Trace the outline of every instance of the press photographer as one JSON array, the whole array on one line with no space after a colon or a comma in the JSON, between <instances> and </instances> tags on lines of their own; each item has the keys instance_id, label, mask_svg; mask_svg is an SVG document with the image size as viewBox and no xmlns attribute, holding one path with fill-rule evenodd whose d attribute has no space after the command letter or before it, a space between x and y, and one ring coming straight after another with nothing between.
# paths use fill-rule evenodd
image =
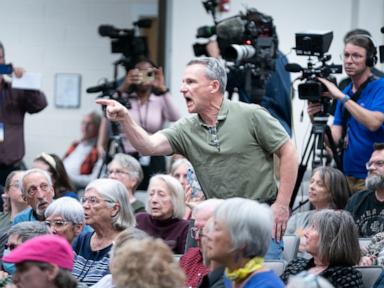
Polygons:
<instances>
[{"instance_id":1,"label":"press photographer","mask_svg":"<svg viewBox=\"0 0 384 288\"><path fill-rule=\"evenodd\" d=\"M266 108L274 117L278 119L288 133L291 134L291 112L290 83L290 74L283 68L288 61L284 55L278 50L278 39L272 17L260 12L254 8L248 9L243 13L224 19L220 21L216 21L214 12L218 1L203 1L205 9L214 16L215 26L204 26L199 28L197 32L197 38L208 38L216 34L216 41L209 41L205 43L194 43L193 48L196 56L205 55L215 57L221 56L226 62L228 73L228 83L226 89L228 92L228 97L231 98L234 92L238 93L240 101L250 103L256 103Z\"/></svg>"},{"instance_id":2,"label":"press photographer","mask_svg":"<svg viewBox=\"0 0 384 288\"><path fill-rule=\"evenodd\" d=\"M371 38L366 35L354 35L346 39L343 54L343 64L346 74L350 77L352 82L342 91L338 89L336 85L327 79L319 77L315 78L319 81L326 87L328 91L323 93L322 97L330 97L338 101L337 103L334 122L331 128L333 139L343 151L342 157L343 163L343 171L354 191L364 190L364 180L367 175L367 170L365 164L369 159L373 151L373 143L384 141L384 79L377 79L372 75L371 68L377 63L377 51ZM321 111L322 107L321 103L308 101L308 114L312 117Z\"/></svg>"}]
</instances>

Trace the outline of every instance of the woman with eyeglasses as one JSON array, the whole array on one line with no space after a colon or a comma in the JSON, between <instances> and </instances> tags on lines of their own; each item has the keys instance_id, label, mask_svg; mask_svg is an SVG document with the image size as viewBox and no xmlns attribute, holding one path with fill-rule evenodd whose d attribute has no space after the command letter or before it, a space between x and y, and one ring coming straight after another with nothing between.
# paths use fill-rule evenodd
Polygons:
<instances>
[{"instance_id":1,"label":"woman with eyeglasses","mask_svg":"<svg viewBox=\"0 0 384 288\"><path fill-rule=\"evenodd\" d=\"M78 199L78 197L75 191L75 188L68 175L66 171L63 163L61 159L57 155L52 153L50 154L42 152L39 156L34 159L32 164L32 168L38 168L48 172L50 174L55 193L55 199L59 198L63 196L67 196Z\"/></svg>"},{"instance_id":2,"label":"woman with eyeglasses","mask_svg":"<svg viewBox=\"0 0 384 288\"><path fill-rule=\"evenodd\" d=\"M183 254L185 250L185 246L189 227L189 222L182 219L185 211L184 196L184 191L180 183L173 176L162 174L157 174L150 179L148 190L147 212L136 214L137 226L138 228L148 233L150 236L163 239L173 251L175 254Z\"/></svg>"},{"instance_id":3,"label":"woman with eyeglasses","mask_svg":"<svg viewBox=\"0 0 384 288\"><path fill-rule=\"evenodd\" d=\"M47 208L45 212L45 222L52 234L56 234L63 237L71 244L74 239L80 234L84 226L85 221L84 210L81 204L76 200L72 198L68 197L62 197L52 202Z\"/></svg>"},{"instance_id":4,"label":"woman with eyeglasses","mask_svg":"<svg viewBox=\"0 0 384 288\"><path fill-rule=\"evenodd\" d=\"M358 239L357 227L351 215L347 212L343 210L337 210L323 209L315 213L311 216L309 228L306 229L305 236L305 246L306 252L310 254L312 258L308 259L298 257L290 262L281 277L284 282L287 283L289 276L298 274L303 271L307 271L312 274L319 275L323 277L336 287L341 288L363 288L362 276L360 272L353 267L359 263L360 257L360 249Z\"/></svg>"},{"instance_id":5,"label":"woman with eyeglasses","mask_svg":"<svg viewBox=\"0 0 384 288\"><path fill-rule=\"evenodd\" d=\"M139 185L143 179L143 171L139 162L133 157L127 154L117 153L112 160L108 165L108 178L114 179L120 181L124 185L128 192L128 200L132 207L135 214L141 212L145 212L145 207L144 203L139 200L135 198L134 193L136 189Z\"/></svg>"},{"instance_id":6,"label":"woman with eyeglasses","mask_svg":"<svg viewBox=\"0 0 384 288\"><path fill-rule=\"evenodd\" d=\"M113 179L97 179L88 184L81 200L83 206L85 218L85 223L95 230L94 231L82 234L73 242L73 246L75 253L75 260L73 274L80 282L90 286L96 283L104 276L109 273L109 262L110 252L113 242L120 232L129 227L135 226L135 220L131 205L129 204L127 190L121 182Z\"/></svg>"}]
</instances>

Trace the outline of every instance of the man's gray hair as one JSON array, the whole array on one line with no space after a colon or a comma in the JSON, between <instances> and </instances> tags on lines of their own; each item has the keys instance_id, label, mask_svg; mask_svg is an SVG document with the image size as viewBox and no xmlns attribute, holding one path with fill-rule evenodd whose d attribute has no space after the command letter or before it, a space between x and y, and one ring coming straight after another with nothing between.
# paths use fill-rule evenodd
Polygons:
<instances>
[{"instance_id":1,"label":"man's gray hair","mask_svg":"<svg viewBox=\"0 0 384 288\"><path fill-rule=\"evenodd\" d=\"M21 222L12 226L11 227L7 232L8 236L12 235L16 235L19 240L23 243L26 241L31 239L37 236L48 234L50 234L50 232L47 226L44 222L36 221L27 221L25 222Z\"/></svg>"},{"instance_id":2,"label":"man's gray hair","mask_svg":"<svg viewBox=\"0 0 384 288\"><path fill-rule=\"evenodd\" d=\"M35 173L43 175L46 179L48 184L52 187L52 180L49 174L45 171L41 169L37 168L33 168L26 171L22 176L20 182L21 183L20 188L21 191L23 196L26 196L27 191L25 189L25 178L30 175Z\"/></svg>"},{"instance_id":3,"label":"man's gray hair","mask_svg":"<svg viewBox=\"0 0 384 288\"><path fill-rule=\"evenodd\" d=\"M115 229L121 231L131 226L135 226L136 222L133 211L128 198L128 192L124 185L120 181L112 179L96 179L89 183L85 188L85 192L93 188L101 197L103 199L108 202L109 205L112 206L117 203L120 207L119 211L116 215L112 217L112 224Z\"/></svg>"},{"instance_id":4,"label":"man's gray hair","mask_svg":"<svg viewBox=\"0 0 384 288\"><path fill-rule=\"evenodd\" d=\"M214 215L214 219L222 222L228 230L229 232L233 247L233 251L237 251L241 252L243 257L247 258L260 257L264 257L267 252L272 237L273 217L271 208L265 204L261 204L257 201L243 198L230 198L223 201L216 209Z\"/></svg>"},{"instance_id":5,"label":"man's gray hair","mask_svg":"<svg viewBox=\"0 0 384 288\"><path fill-rule=\"evenodd\" d=\"M133 177L137 179L137 182L135 187L133 187L133 192L135 191L137 187L142 181L144 177L143 171L141 166L139 162L135 158L130 155L121 153L116 153L112 161L116 161L122 168L126 169L130 177Z\"/></svg>"},{"instance_id":6,"label":"man's gray hair","mask_svg":"<svg viewBox=\"0 0 384 288\"><path fill-rule=\"evenodd\" d=\"M60 216L66 221L71 222L74 224L83 224L85 221L84 210L82 206L79 201L73 198L69 197L62 197L56 200L55 200L49 205L45 211L45 219L53 215Z\"/></svg>"},{"instance_id":7,"label":"man's gray hair","mask_svg":"<svg viewBox=\"0 0 384 288\"><path fill-rule=\"evenodd\" d=\"M148 189L148 193L152 182L156 180L162 180L166 185L170 193L171 200L173 208L173 217L182 219L185 213L185 193L183 188L181 184L177 179L172 176L164 174L157 174L152 176L149 182ZM150 197L148 197L146 208L147 212L150 213Z\"/></svg>"},{"instance_id":8,"label":"man's gray hair","mask_svg":"<svg viewBox=\"0 0 384 288\"><path fill-rule=\"evenodd\" d=\"M199 58L195 58L188 62L187 66L198 64L205 66L205 75L208 79L213 80L218 80L220 84L220 93L223 94L225 93L225 89L227 84L227 75L225 67L222 61L218 59L211 57L201 57Z\"/></svg>"},{"instance_id":9,"label":"man's gray hair","mask_svg":"<svg viewBox=\"0 0 384 288\"><path fill-rule=\"evenodd\" d=\"M194 207L192 211L192 218L195 219L197 214L202 211L207 211L212 214L211 215L212 217L214 212L221 203L225 200L216 198L210 198L212 199L208 199L201 202Z\"/></svg>"}]
</instances>

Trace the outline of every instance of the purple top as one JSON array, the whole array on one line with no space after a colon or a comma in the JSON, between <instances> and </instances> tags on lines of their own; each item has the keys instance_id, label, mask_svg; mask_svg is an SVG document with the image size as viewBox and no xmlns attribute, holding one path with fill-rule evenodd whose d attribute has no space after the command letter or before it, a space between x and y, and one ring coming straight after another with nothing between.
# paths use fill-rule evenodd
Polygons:
<instances>
[{"instance_id":1,"label":"purple top","mask_svg":"<svg viewBox=\"0 0 384 288\"><path fill-rule=\"evenodd\" d=\"M157 238L163 239L166 244L172 249L175 254L184 254L187 235L188 234L189 222L185 220L177 218L172 218L164 220L153 219L151 215L145 212L136 214L137 228L141 229L151 236Z\"/></svg>"},{"instance_id":2,"label":"purple top","mask_svg":"<svg viewBox=\"0 0 384 288\"><path fill-rule=\"evenodd\" d=\"M147 102L140 106L140 102L138 98L130 98L131 108L129 112L132 118L145 130L149 133L153 134L162 129L167 121L177 121L180 117L180 113L178 108L176 107L171 98L171 94L168 92L163 95L156 96L155 94L151 94ZM124 133L122 133L122 137L125 151L129 153L136 151L129 142Z\"/></svg>"}]
</instances>

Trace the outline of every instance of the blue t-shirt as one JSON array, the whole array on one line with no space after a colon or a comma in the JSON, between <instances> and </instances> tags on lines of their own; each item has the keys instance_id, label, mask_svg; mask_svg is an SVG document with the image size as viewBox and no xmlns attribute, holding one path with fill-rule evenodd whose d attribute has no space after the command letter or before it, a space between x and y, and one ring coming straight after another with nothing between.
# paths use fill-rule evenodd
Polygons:
<instances>
[{"instance_id":1,"label":"blue t-shirt","mask_svg":"<svg viewBox=\"0 0 384 288\"><path fill-rule=\"evenodd\" d=\"M110 251L112 246L112 244L105 248L101 250L97 251L92 251L90 243L93 232L88 232L90 233L80 234L78 238L74 241L72 245L73 249L76 254L75 256L74 267L72 273L79 282L84 283L90 286L98 282L101 278L110 273L109 268Z\"/></svg>"},{"instance_id":2,"label":"blue t-shirt","mask_svg":"<svg viewBox=\"0 0 384 288\"><path fill-rule=\"evenodd\" d=\"M343 171L345 175L361 179L367 178L367 171L364 164L369 161L369 160L373 151L373 145L377 142L384 143L384 125L382 124L380 128L373 132L360 123L351 116L347 123L347 133L348 145L344 151L343 160ZM384 113L384 78L382 78L377 80L369 82L362 92L357 102L362 107L371 111L376 111ZM334 125L342 126L343 106L340 101L337 101L334 123ZM352 88L352 84L349 84L342 92L351 96L353 95Z\"/></svg>"},{"instance_id":3,"label":"blue t-shirt","mask_svg":"<svg viewBox=\"0 0 384 288\"><path fill-rule=\"evenodd\" d=\"M241 288L284 288L285 286L281 279L271 270L268 271L256 273L249 278L251 279L247 279L245 285ZM232 282L228 278L224 276L224 286L227 288L232 288Z\"/></svg>"},{"instance_id":4,"label":"blue t-shirt","mask_svg":"<svg viewBox=\"0 0 384 288\"><path fill-rule=\"evenodd\" d=\"M12 225L15 225L21 222L36 221L38 221L38 219L34 216L33 211L31 207L29 207L25 209L17 214L16 215L12 222Z\"/></svg>"}]
</instances>

